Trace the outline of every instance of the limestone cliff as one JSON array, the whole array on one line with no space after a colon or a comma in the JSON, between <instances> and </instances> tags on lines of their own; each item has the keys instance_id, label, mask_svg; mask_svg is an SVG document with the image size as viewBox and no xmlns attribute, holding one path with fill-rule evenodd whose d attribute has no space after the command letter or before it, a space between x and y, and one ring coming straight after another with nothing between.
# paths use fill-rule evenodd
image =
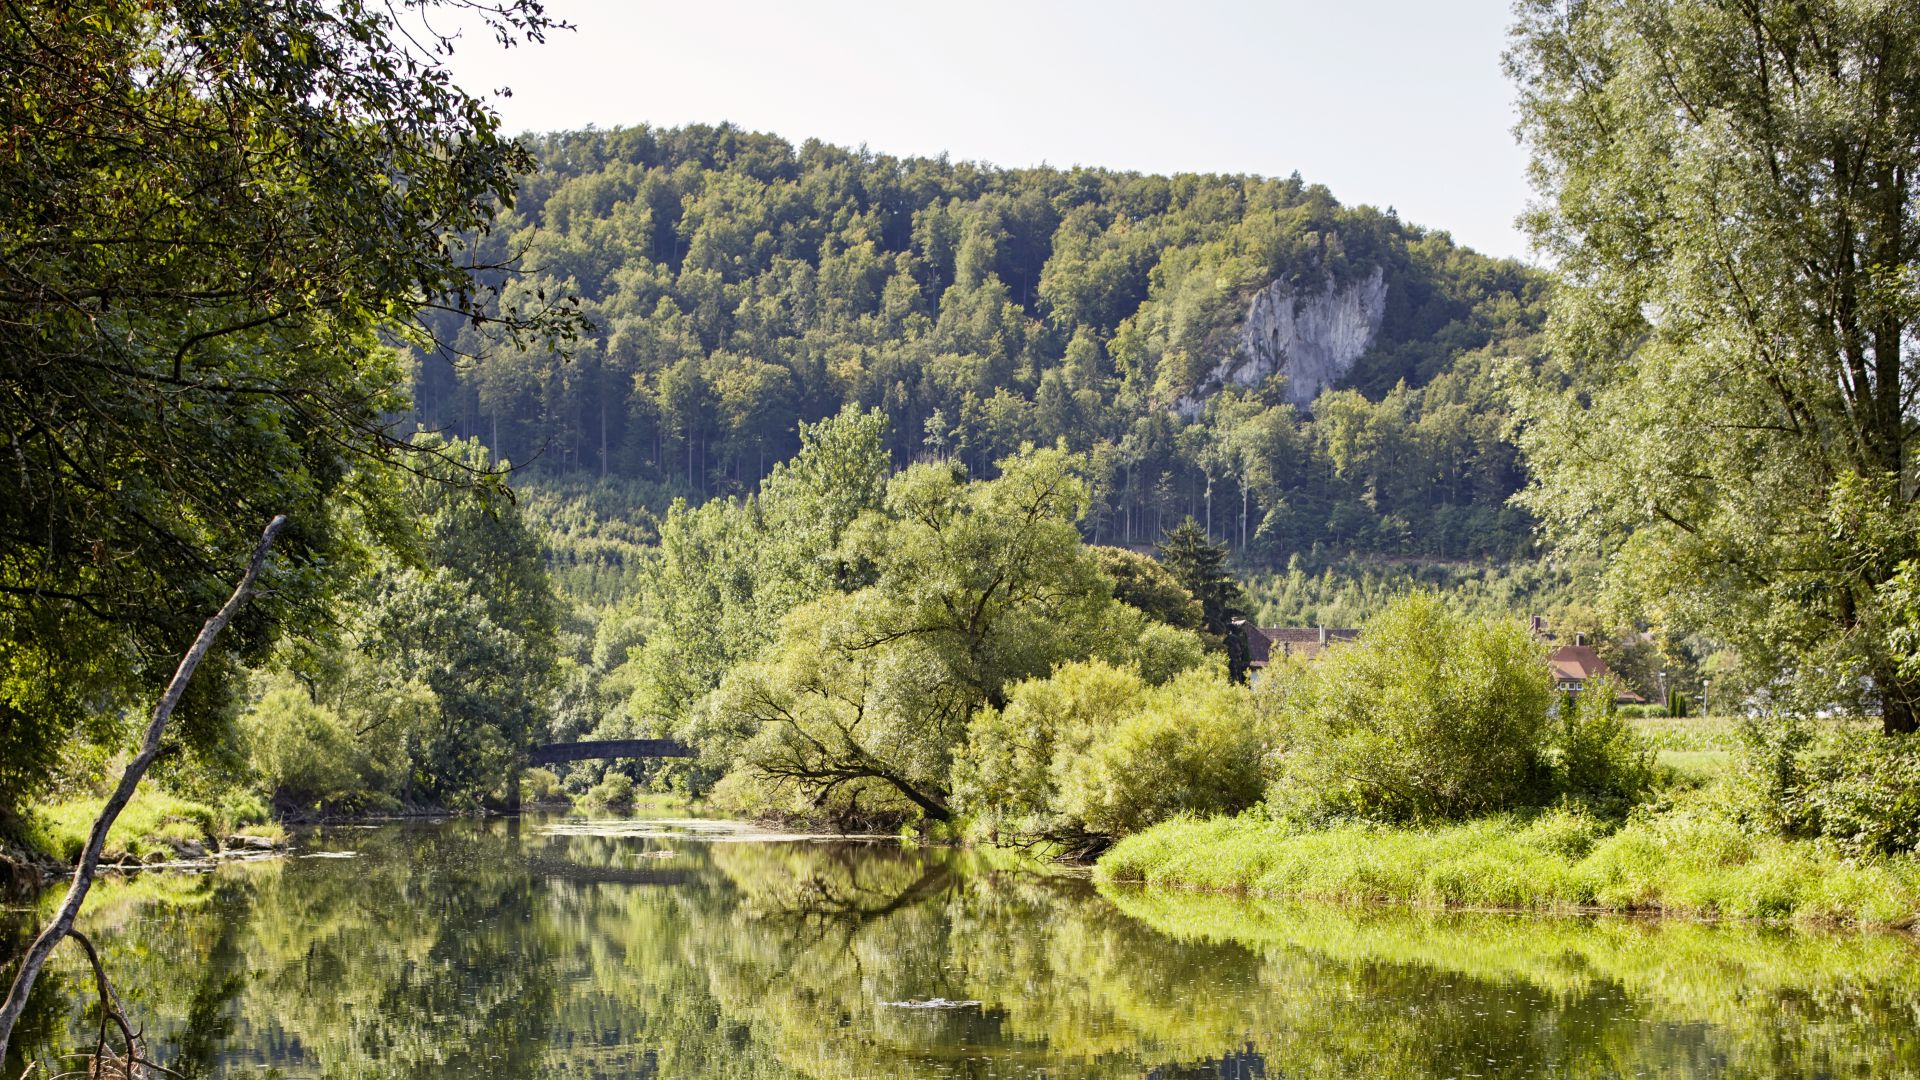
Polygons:
<instances>
[{"instance_id":1,"label":"limestone cliff","mask_svg":"<svg viewBox=\"0 0 1920 1080\"><path fill-rule=\"evenodd\" d=\"M1367 277L1345 287L1298 292L1284 281L1276 281L1254 294L1232 350L1176 408L1184 418L1197 417L1208 397L1225 385L1256 386L1277 372L1288 376L1287 399L1296 404L1309 404L1322 390L1340 380L1377 337L1385 312L1387 289L1383 270L1377 266Z\"/></svg>"}]
</instances>

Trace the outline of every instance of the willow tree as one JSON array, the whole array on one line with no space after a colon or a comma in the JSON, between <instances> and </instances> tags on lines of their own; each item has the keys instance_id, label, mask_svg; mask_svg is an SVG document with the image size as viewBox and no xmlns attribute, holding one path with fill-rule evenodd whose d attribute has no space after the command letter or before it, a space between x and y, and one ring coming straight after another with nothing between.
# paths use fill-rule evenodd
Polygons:
<instances>
[{"instance_id":1,"label":"willow tree","mask_svg":"<svg viewBox=\"0 0 1920 1080\"><path fill-rule=\"evenodd\" d=\"M1898 0L1522 0L1508 59L1539 199L1526 218L1536 242L1558 271L1550 329L1553 357L1519 378L1520 442L1536 478L1523 497L1561 544L1604 553L1614 594L1664 626L1725 641L1740 658L1747 691L1790 697L1802 706L1877 709L1888 732L1914 730L1920 681L1901 671L1885 584L1914 552L1916 337L1920 311L1920 4Z\"/></svg>"},{"instance_id":2,"label":"willow tree","mask_svg":"<svg viewBox=\"0 0 1920 1080\"><path fill-rule=\"evenodd\" d=\"M538 38L550 25L537 0L78 0L0 5L0 413L0 816L30 796L79 725L158 692L268 516L284 511L290 520L257 601L240 614L184 702L174 726L188 743L215 744L209 719L234 655L258 654L280 629L311 619L357 547L335 510L352 501L371 511L385 502L380 474L431 453L392 427L408 406L399 344L430 345L455 329L556 344L576 326L565 306L500 303L509 268L475 266L472 248L533 162L525 149L499 134L495 112L451 83L444 63L452 42L426 25L433 8L457 8L507 42Z\"/></svg>"}]
</instances>

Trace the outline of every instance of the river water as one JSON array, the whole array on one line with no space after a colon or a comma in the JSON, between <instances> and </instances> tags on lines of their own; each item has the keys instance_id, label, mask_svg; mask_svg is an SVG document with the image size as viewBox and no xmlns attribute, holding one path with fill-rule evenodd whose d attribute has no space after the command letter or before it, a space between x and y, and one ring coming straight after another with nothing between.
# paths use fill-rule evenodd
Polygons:
<instances>
[{"instance_id":1,"label":"river water","mask_svg":"<svg viewBox=\"0 0 1920 1080\"><path fill-rule=\"evenodd\" d=\"M1901 933L1821 934L1766 927L1256 904L1220 897L1100 891L1084 876L985 852L781 836L723 823L662 819L524 819L324 829L301 837L294 858L226 866L208 875L151 874L101 885L83 917L134 1015L169 1066L190 1077L1147 1077L1151 1078L1920 1076L1920 948ZM64 946L15 1041L47 1070L92 1041L91 978ZM1 949L17 946L25 913L16 911Z\"/></svg>"}]
</instances>

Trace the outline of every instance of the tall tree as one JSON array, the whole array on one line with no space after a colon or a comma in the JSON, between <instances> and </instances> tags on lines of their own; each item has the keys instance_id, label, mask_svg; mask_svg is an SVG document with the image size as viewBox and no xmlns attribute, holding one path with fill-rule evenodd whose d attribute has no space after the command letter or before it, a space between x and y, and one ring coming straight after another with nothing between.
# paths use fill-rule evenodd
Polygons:
<instances>
[{"instance_id":1,"label":"tall tree","mask_svg":"<svg viewBox=\"0 0 1920 1080\"><path fill-rule=\"evenodd\" d=\"M1916 336L1920 312L1920 5L1903 0L1525 0L1509 57L1541 199L1527 220L1536 241L1558 266L1550 333L1555 357L1522 379L1520 441L1537 478L1524 497L1562 545L1604 553L1616 594L1666 626L1720 637L1739 650L1751 688L1791 693L1805 705L1877 708L1888 732L1915 730L1920 684L1888 646L1883 587L1901 560L1914 555Z\"/></svg>"},{"instance_id":2,"label":"tall tree","mask_svg":"<svg viewBox=\"0 0 1920 1080\"><path fill-rule=\"evenodd\" d=\"M449 82L443 60L451 43L401 21L394 6L330 0L84 0L4 5L0 20L0 346L0 662L0 814L30 795L80 721L157 690L195 635L197 614L216 606L262 519L283 511L290 520L257 602L238 613L172 725L189 745L207 745L233 655L259 655L281 627L311 619L354 551L334 507L379 499L363 470L430 453L389 432L390 417L405 408L404 379L389 334L429 345L432 327L464 322L494 333L558 343L576 323L550 308L503 309L476 270L471 246L534 163L524 149L499 135L493 111ZM537 0L447 1L478 12L505 41L539 37L550 26ZM398 5L411 16L437 3Z\"/></svg>"},{"instance_id":3,"label":"tall tree","mask_svg":"<svg viewBox=\"0 0 1920 1080\"><path fill-rule=\"evenodd\" d=\"M1245 680L1250 664L1249 646L1242 623L1246 617L1241 587L1226 567L1227 554L1226 547L1212 543L1201 524L1190 516L1163 536L1156 547L1156 554L1175 580L1200 603L1204 630L1226 654L1230 678L1237 682Z\"/></svg>"}]
</instances>

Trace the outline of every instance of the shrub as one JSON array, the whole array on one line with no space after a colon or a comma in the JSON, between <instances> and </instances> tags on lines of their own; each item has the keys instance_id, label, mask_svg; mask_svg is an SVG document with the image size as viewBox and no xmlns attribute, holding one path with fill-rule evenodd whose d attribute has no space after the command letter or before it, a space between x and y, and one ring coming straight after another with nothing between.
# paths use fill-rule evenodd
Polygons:
<instances>
[{"instance_id":1,"label":"shrub","mask_svg":"<svg viewBox=\"0 0 1920 1080\"><path fill-rule=\"evenodd\" d=\"M1652 750L1635 732L1616 707L1617 684L1607 678L1578 694L1568 695L1554 717L1551 752L1556 788L1563 794L1621 812L1644 795L1653 785Z\"/></svg>"},{"instance_id":2,"label":"shrub","mask_svg":"<svg viewBox=\"0 0 1920 1080\"><path fill-rule=\"evenodd\" d=\"M542 767L530 767L521 774L521 791L523 800L533 803L546 803L564 800L558 775L552 770Z\"/></svg>"},{"instance_id":3,"label":"shrub","mask_svg":"<svg viewBox=\"0 0 1920 1080\"><path fill-rule=\"evenodd\" d=\"M1549 716L1553 690L1544 648L1519 621L1463 618L1432 593L1413 593L1394 602L1367 623L1359 640L1335 645L1313 662L1270 666L1257 695L1280 743L1269 761L1269 799L1282 815L1316 820L1345 815L1388 821L1454 820L1547 801L1552 793Z\"/></svg>"},{"instance_id":4,"label":"shrub","mask_svg":"<svg viewBox=\"0 0 1920 1080\"><path fill-rule=\"evenodd\" d=\"M1135 668L1092 661L1062 665L1052 676L1014 685L1005 708L978 711L953 769L956 800L989 835L1060 840L1085 850L1180 813L1231 813L1252 805L1261 795L1260 760L1262 749L1248 692L1228 682L1219 668L1190 670L1162 686L1151 686Z\"/></svg>"},{"instance_id":5,"label":"shrub","mask_svg":"<svg viewBox=\"0 0 1920 1080\"><path fill-rule=\"evenodd\" d=\"M624 809L633 805L634 785L632 779L622 773L609 771L600 782L587 792L584 800L590 805L612 809Z\"/></svg>"},{"instance_id":6,"label":"shrub","mask_svg":"<svg viewBox=\"0 0 1920 1080\"><path fill-rule=\"evenodd\" d=\"M1920 846L1920 735L1884 735L1860 725L1829 725L1819 728L1800 718L1778 716L1755 719L1743 725L1742 780L1762 816L1787 834L1820 839L1856 855L1910 851Z\"/></svg>"},{"instance_id":7,"label":"shrub","mask_svg":"<svg viewBox=\"0 0 1920 1080\"><path fill-rule=\"evenodd\" d=\"M1085 753L1055 762L1058 812L1090 833L1108 837L1122 836L1182 814L1205 816L1236 813L1258 802L1263 791L1260 764L1263 748L1257 733L1249 694L1214 672L1194 670L1149 693L1139 708L1129 711L1115 727L1097 734Z\"/></svg>"},{"instance_id":8,"label":"shrub","mask_svg":"<svg viewBox=\"0 0 1920 1080\"><path fill-rule=\"evenodd\" d=\"M335 802L361 787L360 754L352 730L333 710L312 701L303 689L288 684L271 689L242 717L241 726L248 745L249 757L263 785L279 801L305 806Z\"/></svg>"},{"instance_id":9,"label":"shrub","mask_svg":"<svg viewBox=\"0 0 1920 1080\"><path fill-rule=\"evenodd\" d=\"M1070 835L1080 830L1058 808L1060 774L1073 762L1084 756L1097 738L1116 727L1129 711L1139 706L1148 688L1137 671L1096 660L1063 665L1050 677L1023 681L1010 688L1005 709L983 708L972 718L968 738L955 759L953 787L956 802L992 835L1009 834L1034 837Z\"/></svg>"}]
</instances>

